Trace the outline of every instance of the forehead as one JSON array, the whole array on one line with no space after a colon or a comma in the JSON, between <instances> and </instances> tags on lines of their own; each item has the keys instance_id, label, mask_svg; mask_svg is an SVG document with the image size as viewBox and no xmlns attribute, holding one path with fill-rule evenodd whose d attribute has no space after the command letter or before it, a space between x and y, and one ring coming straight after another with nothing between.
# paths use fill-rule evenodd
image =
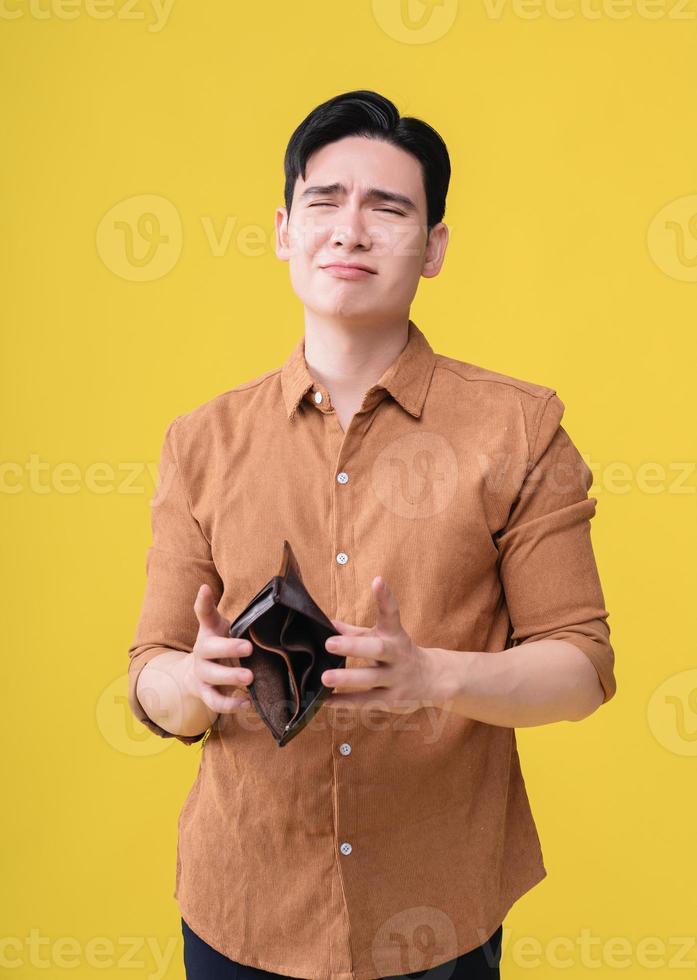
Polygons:
<instances>
[{"instance_id":1,"label":"forehead","mask_svg":"<svg viewBox=\"0 0 697 980\"><path fill-rule=\"evenodd\" d=\"M325 145L310 155L306 163L305 180L300 175L296 182L296 194L300 193L309 185L342 183L350 192L376 186L391 191L407 195L425 212L426 200L420 161L410 153L383 140L351 136Z\"/></svg>"}]
</instances>

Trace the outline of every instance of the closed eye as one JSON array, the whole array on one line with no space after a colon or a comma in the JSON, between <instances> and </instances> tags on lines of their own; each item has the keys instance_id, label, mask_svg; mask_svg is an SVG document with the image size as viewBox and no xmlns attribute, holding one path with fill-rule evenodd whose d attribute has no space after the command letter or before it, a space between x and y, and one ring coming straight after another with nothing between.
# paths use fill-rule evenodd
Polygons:
<instances>
[{"instance_id":1,"label":"closed eye","mask_svg":"<svg viewBox=\"0 0 697 980\"><path fill-rule=\"evenodd\" d=\"M377 208L373 210L375 210L393 214L400 216L404 216L402 212L393 209L385 208ZM332 204L329 202L318 202L309 204L308 207L318 207L331 206L336 207L337 205Z\"/></svg>"}]
</instances>

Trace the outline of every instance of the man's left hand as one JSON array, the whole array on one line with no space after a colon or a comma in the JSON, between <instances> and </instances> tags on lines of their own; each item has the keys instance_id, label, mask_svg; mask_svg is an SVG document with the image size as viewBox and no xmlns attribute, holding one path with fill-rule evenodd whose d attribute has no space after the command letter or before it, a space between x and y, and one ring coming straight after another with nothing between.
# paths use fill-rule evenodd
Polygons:
<instances>
[{"instance_id":1,"label":"man's left hand","mask_svg":"<svg viewBox=\"0 0 697 980\"><path fill-rule=\"evenodd\" d=\"M339 655L373 660L375 665L323 671L321 681L333 690L325 702L330 708L345 705L381 708L394 713L410 713L422 707L436 705L445 701L443 661L437 648L423 648L416 645L401 624L397 599L379 575L370 585L377 604L377 621L374 627L362 627L331 619L332 623L342 635L329 638L325 645L328 650Z\"/></svg>"}]
</instances>

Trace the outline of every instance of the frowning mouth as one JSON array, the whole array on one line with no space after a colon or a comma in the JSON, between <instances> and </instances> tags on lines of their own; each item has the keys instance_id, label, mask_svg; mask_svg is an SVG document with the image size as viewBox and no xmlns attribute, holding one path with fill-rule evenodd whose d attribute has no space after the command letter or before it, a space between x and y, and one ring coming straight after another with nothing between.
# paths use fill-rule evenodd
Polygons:
<instances>
[{"instance_id":1,"label":"frowning mouth","mask_svg":"<svg viewBox=\"0 0 697 980\"><path fill-rule=\"evenodd\" d=\"M357 263L347 263L335 262L320 267L326 272L339 278L350 279L356 279L363 278L377 274L375 270L368 266Z\"/></svg>"}]
</instances>

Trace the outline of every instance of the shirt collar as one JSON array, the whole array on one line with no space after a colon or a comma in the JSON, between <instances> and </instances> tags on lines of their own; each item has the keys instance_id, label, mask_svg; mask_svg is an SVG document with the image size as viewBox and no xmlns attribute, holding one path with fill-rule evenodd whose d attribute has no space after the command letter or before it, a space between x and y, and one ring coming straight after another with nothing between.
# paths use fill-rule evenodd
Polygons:
<instances>
[{"instance_id":1,"label":"shirt collar","mask_svg":"<svg viewBox=\"0 0 697 980\"><path fill-rule=\"evenodd\" d=\"M408 335L406 345L366 394L363 404L376 389L385 389L408 412L415 417L420 417L435 365L435 353L425 336L411 318L408 323ZM286 410L289 420L293 420L299 403L311 388L326 391L310 374L304 354L304 335L297 343L281 367L281 385Z\"/></svg>"}]
</instances>

